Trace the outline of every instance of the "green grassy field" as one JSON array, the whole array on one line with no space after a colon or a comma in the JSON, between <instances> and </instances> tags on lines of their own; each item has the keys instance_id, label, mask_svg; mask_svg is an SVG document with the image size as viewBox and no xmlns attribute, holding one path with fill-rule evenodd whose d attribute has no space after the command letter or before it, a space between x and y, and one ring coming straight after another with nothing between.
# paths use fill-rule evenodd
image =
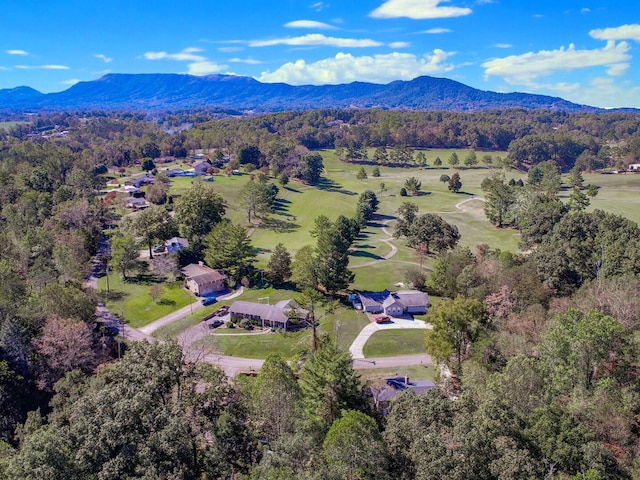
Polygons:
<instances>
[{"instance_id":1,"label":"green grassy field","mask_svg":"<svg viewBox=\"0 0 640 480\"><path fill-rule=\"evenodd\" d=\"M418 205L419 213L434 212L458 227L461 234L460 245L472 248L484 243L495 249L518 251L518 235L515 229L496 229L486 218L483 209L481 181L493 172L486 168L458 169L463 186L460 194L451 193L439 179L442 174L452 175L454 169L431 167L437 155L446 164L452 150L425 150L429 168L410 167L404 168L379 167L381 176L377 178L372 177L373 165L363 165L369 177L361 181L355 177L362 165L340 162L333 151L322 151L325 168L324 181L316 187L293 181L280 191L278 208L252 233L251 240L259 253L256 267L264 268L275 245L281 241L292 255L303 246L315 243L310 234L316 217L323 214L333 220L340 214L350 217L354 214L358 196L367 189L374 190L380 202L378 213L383 217L366 227L353 246L350 262L356 278L351 287L355 290L399 289L408 267L420 265L413 249L407 247L402 238L389 241L399 250L387 261L378 261L393 251L391 245L385 241L389 236L383 229L385 219L387 232L393 232L395 212L403 202L410 201ZM211 336L202 340L202 345L209 350L227 354L261 358L274 351L286 357L295 356L308 345L310 331L296 333L242 336L224 335ZM623 215L635 221L640 222L640 175L631 174L619 175L584 174L585 184L593 183L601 187L598 196L592 199L590 209L598 208ZM388 331L381 335L375 334L365 348L366 356L380 356L423 352L423 336L411 331ZM334 340L337 332L339 347L346 350L368 321L364 315L346 306L321 320L320 332L329 334ZM216 175L212 184L225 200L228 218L250 228L237 195L251 175L237 176ZM147 290L131 290L132 295L142 297L142 304L114 304L115 312L123 311L142 324L148 323L157 310L144 305L151 302ZM249 289L238 299L250 301L268 301L272 304L280 300L296 297L300 294L290 289ZM159 338L175 337L181 331L202 320L200 314L186 318L154 333ZM400 191L406 179L413 175L422 182L422 195L402 198ZM178 196L198 180L184 177L172 179L170 194ZM515 170L507 173L507 178L526 179L526 175ZM425 257L423 267L428 271L433 264L434 257ZM462 161L467 151L455 150ZM506 152L497 152L492 157L506 156ZM386 190L380 190L383 182Z\"/></svg>"},{"instance_id":2,"label":"green grassy field","mask_svg":"<svg viewBox=\"0 0 640 480\"><path fill-rule=\"evenodd\" d=\"M418 365L398 367L382 368L362 368L358 369L358 361L354 366L362 383L369 381L398 376L407 376L413 380L435 380L435 369L430 365Z\"/></svg>"},{"instance_id":3,"label":"green grassy field","mask_svg":"<svg viewBox=\"0 0 640 480\"><path fill-rule=\"evenodd\" d=\"M425 335L424 330L417 330L412 329L408 330L384 330L375 332L370 338L366 344L363 351L365 357L379 357L396 356L400 350L404 354L418 354L425 353Z\"/></svg>"},{"instance_id":4,"label":"green grassy field","mask_svg":"<svg viewBox=\"0 0 640 480\"><path fill-rule=\"evenodd\" d=\"M7 130L19 124L25 124L29 122L15 121L0 121L0 130L4 129Z\"/></svg>"},{"instance_id":5,"label":"green grassy field","mask_svg":"<svg viewBox=\"0 0 640 480\"><path fill-rule=\"evenodd\" d=\"M144 277L133 278L125 282L118 274L109 274L110 294L106 294L106 277L100 277L98 284L98 291L105 297L105 304L110 311L124 319L129 325L135 328L141 327L195 301L193 297L183 288L181 282L163 283L164 290L159 300L154 302L149 293L152 286L159 284L151 279Z\"/></svg>"}]
</instances>

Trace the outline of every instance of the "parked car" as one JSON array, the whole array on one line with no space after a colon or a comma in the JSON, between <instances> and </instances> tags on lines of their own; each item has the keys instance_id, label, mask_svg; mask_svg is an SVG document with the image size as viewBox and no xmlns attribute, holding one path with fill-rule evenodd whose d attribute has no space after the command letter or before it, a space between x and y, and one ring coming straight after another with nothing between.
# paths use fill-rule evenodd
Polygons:
<instances>
[{"instance_id":1,"label":"parked car","mask_svg":"<svg viewBox=\"0 0 640 480\"><path fill-rule=\"evenodd\" d=\"M153 246L152 250L154 254L155 253L162 253L166 251L166 246L162 244L158 244L158 245Z\"/></svg>"},{"instance_id":2,"label":"parked car","mask_svg":"<svg viewBox=\"0 0 640 480\"><path fill-rule=\"evenodd\" d=\"M385 315L380 315L375 317L374 318L375 322L378 323L385 323L390 321L390 320L389 316Z\"/></svg>"},{"instance_id":3,"label":"parked car","mask_svg":"<svg viewBox=\"0 0 640 480\"><path fill-rule=\"evenodd\" d=\"M210 305L216 302L216 298L214 297L202 297L201 300L202 305L206 306L209 305Z\"/></svg>"},{"instance_id":4,"label":"parked car","mask_svg":"<svg viewBox=\"0 0 640 480\"><path fill-rule=\"evenodd\" d=\"M223 323L223 321L219 320L215 320L209 324L209 328L212 329L214 329L222 325Z\"/></svg>"}]
</instances>

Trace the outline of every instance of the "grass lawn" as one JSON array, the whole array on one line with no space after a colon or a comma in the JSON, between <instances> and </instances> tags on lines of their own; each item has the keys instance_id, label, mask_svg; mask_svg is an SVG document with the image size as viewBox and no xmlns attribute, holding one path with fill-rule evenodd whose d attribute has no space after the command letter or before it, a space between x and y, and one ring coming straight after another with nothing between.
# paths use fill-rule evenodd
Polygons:
<instances>
[{"instance_id":1,"label":"grass lawn","mask_svg":"<svg viewBox=\"0 0 640 480\"><path fill-rule=\"evenodd\" d=\"M361 181L355 177L362 165L338 161L333 150L320 151L325 165L325 173L319 186L308 186L294 180L279 191L277 209L252 233L251 240L258 252L257 267L264 268L276 244L282 242L293 256L302 246L315 243L310 234L317 216L326 215L332 221L340 214L350 217L354 215L358 197L364 190L374 190L380 202L378 213L390 220L386 228L389 233L393 233L395 213L403 202L410 201L419 206L419 213L434 212L458 227L461 235L460 245L473 248L479 244L487 244L494 249L517 251L519 238L516 230L495 228L485 217L480 185L483 179L491 175L493 170L482 168L452 170L446 166L447 160L454 150L424 150L430 167L379 167L381 177L371 177L374 165L363 165L369 177ZM402 289L397 284L404 281L407 268L421 265L413 249L407 247L404 238L390 241L399 249L389 260L366 265L390 253L391 247L383 240L389 237L382 229L382 221L370 223L356 241L349 259L356 279L350 287L354 290ZM121 292L122 298L107 301L107 306L115 313L121 314L134 326L141 326L188 303L192 298L179 286L167 287L164 306L153 303L149 294L150 283L144 281L123 283L111 275L112 290ZM203 340L211 351L234 355L262 358L275 351L285 357L294 356L308 345L310 332L304 331L299 333L242 336L218 335ZM583 174L586 184L592 183L601 187L597 197L591 199L590 210L598 208L625 216L640 223L640 174L617 175ZM414 331L377 332L365 348L365 355L376 356L423 352L423 336ZM337 312L321 319L320 332L329 334L344 351L368 322L365 315L343 306ZM238 201L238 193L250 178L248 174L237 176L216 175L212 184L225 200L227 217L235 222L250 228L245 213ZM268 301L273 304L280 300L299 297L299 291L270 288L248 290L238 299L249 301ZM184 329L201 321L202 311L154 333L159 338L174 338ZM422 195L402 198L399 193L407 178L413 176L422 181ZM178 177L172 179L170 194L177 197L201 179ZM441 174L452 175L457 170L463 184L461 194L452 194L440 179ZM507 178L526 179L526 174L514 170L506 174ZM428 272L436 259L431 256L423 259L423 266ZM462 162L466 156L467 150L455 150ZM432 168L437 155L445 166ZM493 158L506 156L506 152L491 152ZM105 279L101 278L99 286L101 291L105 291ZM212 308L230 304L230 301L215 304ZM561 198L567 197L567 192L561 192Z\"/></svg>"},{"instance_id":2,"label":"grass lawn","mask_svg":"<svg viewBox=\"0 0 640 480\"><path fill-rule=\"evenodd\" d=\"M105 297L105 304L110 311L122 317L131 327L138 328L148 324L178 309L188 305L196 300L182 287L182 282L163 283L164 291L159 300L154 302L149 293L151 287L160 284L152 278L145 276L135 277L124 282L118 274L111 274L109 278L110 286L110 294L106 294L106 277L100 277L98 284L98 291Z\"/></svg>"},{"instance_id":3,"label":"grass lawn","mask_svg":"<svg viewBox=\"0 0 640 480\"><path fill-rule=\"evenodd\" d=\"M401 352L408 355L425 353L425 330L385 330L375 332L366 343L363 350L365 357L384 357L397 355Z\"/></svg>"},{"instance_id":4,"label":"grass lawn","mask_svg":"<svg viewBox=\"0 0 640 480\"><path fill-rule=\"evenodd\" d=\"M290 333L283 333L277 332L264 334L260 333L249 335L210 335L194 343L193 348L203 347L206 352L217 353L232 356L261 359L272 353L280 355L283 359L290 359L298 355L310 346L310 331L305 331ZM241 334L242 330L234 329Z\"/></svg>"},{"instance_id":5,"label":"grass lawn","mask_svg":"<svg viewBox=\"0 0 640 480\"><path fill-rule=\"evenodd\" d=\"M398 376L408 376L410 380L435 380L435 371L432 365L417 365L396 367L374 368L364 368L358 369L358 362L355 362L354 366L359 376L362 383L369 381Z\"/></svg>"},{"instance_id":6,"label":"grass lawn","mask_svg":"<svg viewBox=\"0 0 640 480\"><path fill-rule=\"evenodd\" d=\"M4 129L7 130L20 124L26 124L29 122L19 121L0 121L0 130Z\"/></svg>"},{"instance_id":7,"label":"grass lawn","mask_svg":"<svg viewBox=\"0 0 640 480\"><path fill-rule=\"evenodd\" d=\"M311 330L307 329L299 332L277 332L265 334L251 334L245 335L241 329L220 329L213 335L209 335L194 344L195 347L203 347L210 352L233 356L241 356L251 358L263 358L272 353L276 353L286 359L293 358L309 348L311 341ZM334 342L337 331L338 337L338 347L346 351L363 327L369 322L366 316L362 313L346 307L342 307L333 314L328 315L320 320L319 335L328 334ZM336 328L339 321L340 329ZM239 333L243 335L231 335Z\"/></svg>"}]
</instances>

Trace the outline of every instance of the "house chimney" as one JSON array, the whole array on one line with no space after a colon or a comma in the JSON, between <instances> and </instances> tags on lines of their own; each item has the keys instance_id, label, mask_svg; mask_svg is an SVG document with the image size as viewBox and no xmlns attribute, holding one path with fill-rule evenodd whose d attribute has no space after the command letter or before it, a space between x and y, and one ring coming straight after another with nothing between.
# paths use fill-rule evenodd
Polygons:
<instances>
[{"instance_id":1,"label":"house chimney","mask_svg":"<svg viewBox=\"0 0 640 480\"><path fill-rule=\"evenodd\" d=\"M404 377L405 384L408 385L409 385L409 378L406 374Z\"/></svg>"},{"instance_id":2,"label":"house chimney","mask_svg":"<svg viewBox=\"0 0 640 480\"><path fill-rule=\"evenodd\" d=\"M203 261L198 261L198 265L201 267L202 267L204 266Z\"/></svg>"}]
</instances>

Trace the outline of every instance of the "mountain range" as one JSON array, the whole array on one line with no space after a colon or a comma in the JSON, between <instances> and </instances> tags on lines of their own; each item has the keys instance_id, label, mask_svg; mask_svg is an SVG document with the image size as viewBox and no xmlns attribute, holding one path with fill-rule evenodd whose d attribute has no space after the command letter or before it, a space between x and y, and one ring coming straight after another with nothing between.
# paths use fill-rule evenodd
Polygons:
<instances>
[{"instance_id":1,"label":"mountain range","mask_svg":"<svg viewBox=\"0 0 640 480\"><path fill-rule=\"evenodd\" d=\"M396 81L386 84L356 82L348 84L313 86L294 86L283 83L262 83L250 77L226 75L195 76L183 74L108 74L94 81L80 82L61 92L44 94L29 87L19 87L11 89L0 89L0 110L23 111L63 111L83 109L102 110L168 111L198 108L229 109L245 112L267 112L329 108L365 108L456 111L466 112L493 109L518 108L574 112L596 112L604 110L594 107L576 104L557 97L522 93L500 93L476 89L450 79L422 76L409 81Z\"/></svg>"}]
</instances>

